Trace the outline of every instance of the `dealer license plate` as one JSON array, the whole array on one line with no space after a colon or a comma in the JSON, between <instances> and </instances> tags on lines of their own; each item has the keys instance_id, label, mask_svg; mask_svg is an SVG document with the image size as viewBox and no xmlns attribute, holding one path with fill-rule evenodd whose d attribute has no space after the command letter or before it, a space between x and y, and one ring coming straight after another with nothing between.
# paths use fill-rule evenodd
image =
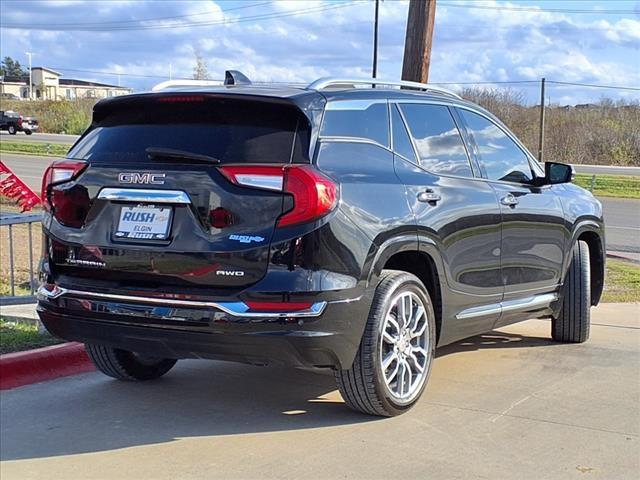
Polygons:
<instances>
[{"instance_id":1,"label":"dealer license plate","mask_svg":"<svg viewBox=\"0 0 640 480\"><path fill-rule=\"evenodd\" d=\"M164 240L168 237L171 221L172 209L169 207L135 206L123 206L120 212L120 216L117 230L114 237L121 239L137 239Z\"/></svg>"}]
</instances>

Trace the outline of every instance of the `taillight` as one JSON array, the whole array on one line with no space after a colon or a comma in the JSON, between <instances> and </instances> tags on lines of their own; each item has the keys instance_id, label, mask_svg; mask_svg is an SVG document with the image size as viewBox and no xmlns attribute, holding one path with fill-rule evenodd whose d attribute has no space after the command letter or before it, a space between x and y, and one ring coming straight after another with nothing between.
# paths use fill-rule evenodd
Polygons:
<instances>
[{"instance_id":1,"label":"taillight","mask_svg":"<svg viewBox=\"0 0 640 480\"><path fill-rule=\"evenodd\" d=\"M54 162L48 167L43 176L41 197L44 208L52 213L59 222L64 225L78 228L83 225L90 206L90 200L86 188L79 185L69 185L87 166L86 162L73 160L63 160Z\"/></svg>"},{"instance_id":2,"label":"taillight","mask_svg":"<svg viewBox=\"0 0 640 480\"><path fill-rule=\"evenodd\" d=\"M292 195L294 204L293 208L278 219L278 227L284 227L304 223L318 219L329 213L337 205L338 197L338 189L336 184L330 179L315 169L309 166L288 165L284 166L263 166L250 165L246 166L235 166L221 167L220 171L233 183L244 186L279 191Z\"/></svg>"}]
</instances>

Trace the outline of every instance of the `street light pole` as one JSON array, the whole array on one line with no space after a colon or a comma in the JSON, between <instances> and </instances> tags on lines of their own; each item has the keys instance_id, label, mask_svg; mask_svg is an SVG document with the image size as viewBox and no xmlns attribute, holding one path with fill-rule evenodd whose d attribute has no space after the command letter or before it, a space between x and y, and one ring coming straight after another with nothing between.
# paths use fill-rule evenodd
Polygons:
<instances>
[{"instance_id":1,"label":"street light pole","mask_svg":"<svg viewBox=\"0 0 640 480\"><path fill-rule=\"evenodd\" d=\"M26 55L28 55L29 59L29 100L32 100L32 57L33 53L31 52L26 52Z\"/></svg>"}]
</instances>

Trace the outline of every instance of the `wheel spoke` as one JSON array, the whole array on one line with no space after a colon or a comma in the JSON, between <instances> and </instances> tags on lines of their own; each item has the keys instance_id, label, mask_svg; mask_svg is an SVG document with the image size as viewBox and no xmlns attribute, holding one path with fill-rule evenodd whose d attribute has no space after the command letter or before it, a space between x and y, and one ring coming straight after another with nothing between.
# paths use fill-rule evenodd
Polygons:
<instances>
[{"instance_id":1,"label":"wheel spoke","mask_svg":"<svg viewBox=\"0 0 640 480\"><path fill-rule=\"evenodd\" d=\"M423 335L425 331L427 326L427 322L426 318L425 309L420 305L416 310L413 316L410 330L411 334L411 338L415 338Z\"/></svg>"},{"instance_id":2,"label":"wheel spoke","mask_svg":"<svg viewBox=\"0 0 640 480\"><path fill-rule=\"evenodd\" d=\"M418 372L420 374L424 372L424 367L419 361L415 354L416 353L412 351L409 355L408 359L412 360L413 365Z\"/></svg>"},{"instance_id":3,"label":"wheel spoke","mask_svg":"<svg viewBox=\"0 0 640 480\"><path fill-rule=\"evenodd\" d=\"M397 387L397 393L402 397L404 393L405 377L405 362L403 361L399 361L399 369Z\"/></svg>"},{"instance_id":4,"label":"wheel spoke","mask_svg":"<svg viewBox=\"0 0 640 480\"><path fill-rule=\"evenodd\" d=\"M393 315L389 314L386 318L387 325L391 325L395 330L396 334L399 334L401 330L400 326L396 319Z\"/></svg>"},{"instance_id":5,"label":"wheel spoke","mask_svg":"<svg viewBox=\"0 0 640 480\"><path fill-rule=\"evenodd\" d=\"M392 349L386 356L383 360L382 363L382 368L383 372L387 372L386 371L390 365L394 360L397 360L397 354Z\"/></svg>"},{"instance_id":6,"label":"wheel spoke","mask_svg":"<svg viewBox=\"0 0 640 480\"><path fill-rule=\"evenodd\" d=\"M386 373L385 376L385 380L388 386L394 379L395 379L399 371L400 366L400 362L396 360L395 366L391 372L387 375Z\"/></svg>"},{"instance_id":7,"label":"wheel spoke","mask_svg":"<svg viewBox=\"0 0 640 480\"><path fill-rule=\"evenodd\" d=\"M397 339L398 338L392 335L387 331L384 331L383 334L383 340L387 343L393 345L396 343Z\"/></svg>"}]
</instances>

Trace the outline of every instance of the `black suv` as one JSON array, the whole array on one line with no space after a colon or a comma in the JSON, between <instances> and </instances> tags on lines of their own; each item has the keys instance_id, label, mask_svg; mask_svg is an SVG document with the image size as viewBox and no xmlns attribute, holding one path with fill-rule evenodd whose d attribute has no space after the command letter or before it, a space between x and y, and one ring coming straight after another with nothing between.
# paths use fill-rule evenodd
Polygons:
<instances>
[{"instance_id":1,"label":"black suv","mask_svg":"<svg viewBox=\"0 0 640 480\"><path fill-rule=\"evenodd\" d=\"M225 86L171 82L149 92L102 100L95 106L92 123L63 160L50 165L43 180L44 246L38 312L47 329L61 337L86 343L88 353L99 370L121 380L146 380L163 376L180 358L209 358L263 365L271 362L334 369L340 393L351 408L374 415L395 416L413 406L425 388L437 347L527 318L549 318L552 338L562 342L584 342L589 336L590 307L600 301L604 274L604 228L601 204L588 192L571 183L572 167L557 163L539 164L498 118L448 91L422 84L373 80L321 79L306 87L253 85L238 74L228 73Z\"/></svg>"}]
</instances>

